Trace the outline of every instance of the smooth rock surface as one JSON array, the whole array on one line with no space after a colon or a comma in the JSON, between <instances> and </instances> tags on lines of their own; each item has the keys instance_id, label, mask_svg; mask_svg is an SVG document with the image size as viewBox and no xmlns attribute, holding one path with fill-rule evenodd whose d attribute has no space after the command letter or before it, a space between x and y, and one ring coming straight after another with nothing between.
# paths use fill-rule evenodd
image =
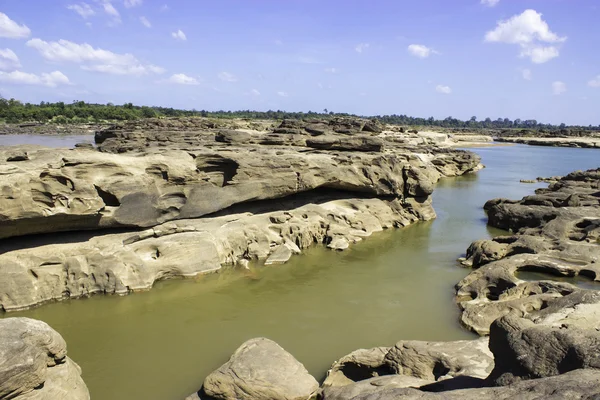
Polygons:
<instances>
[{"instance_id":1,"label":"smooth rock surface","mask_svg":"<svg viewBox=\"0 0 600 400\"><path fill-rule=\"evenodd\" d=\"M284 400L305 400L315 393L319 386L317 382L295 358L274 342L265 338L256 338L246 342L235 351L230 360L206 378L202 389L204 393L214 398L226 400L256 400L261 399Z\"/></svg>"}]
</instances>

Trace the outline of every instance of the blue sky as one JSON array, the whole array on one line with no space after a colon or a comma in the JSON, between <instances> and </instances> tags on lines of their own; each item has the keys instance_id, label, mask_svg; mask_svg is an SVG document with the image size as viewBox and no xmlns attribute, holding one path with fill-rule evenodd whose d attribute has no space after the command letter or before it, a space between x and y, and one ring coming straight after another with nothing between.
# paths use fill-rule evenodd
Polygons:
<instances>
[{"instance_id":1,"label":"blue sky","mask_svg":"<svg viewBox=\"0 0 600 400\"><path fill-rule=\"evenodd\" d=\"M600 31L597 27L600 5L596 0L361 0L85 0L0 0L0 94L29 102L82 100L103 103L155 105L212 110L259 109L279 109L292 111L327 110L368 115L393 113L427 117L536 119L541 122L600 125L600 81Z\"/></svg>"}]
</instances>

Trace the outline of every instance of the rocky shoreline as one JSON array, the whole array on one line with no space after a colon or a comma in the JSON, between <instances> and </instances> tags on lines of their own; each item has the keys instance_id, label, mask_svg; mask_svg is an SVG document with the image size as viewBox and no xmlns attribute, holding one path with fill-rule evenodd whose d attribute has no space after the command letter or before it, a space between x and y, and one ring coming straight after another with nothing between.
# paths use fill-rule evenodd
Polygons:
<instances>
[{"instance_id":1,"label":"rocky shoreline","mask_svg":"<svg viewBox=\"0 0 600 400\"><path fill-rule=\"evenodd\" d=\"M243 344L225 365L207 377L202 388L186 400L213 398L224 400L277 398L282 399L299 399L314 396L327 400L398 399L488 399L517 397L527 399L550 398L590 398L600 392L600 354L600 291L580 289L571 283L551 280L523 281L515 275L518 270L533 270L561 276L584 275L596 280L600 246L600 169L572 173L551 184L548 189L538 189L535 195L516 201L502 199L490 200L486 205L490 225L512 231L514 235L473 242L462 262L475 270L456 286L458 302L463 312L462 321L467 327L486 337L470 341L440 342L400 341L395 346L356 350L333 363L324 382L317 388L314 378L287 352L266 339L253 339ZM292 367L279 362L283 353L287 361ZM249 359L258 364L249 370ZM292 387L286 386L291 381L298 383Z\"/></svg>"},{"instance_id":2,"label":"rocky shoreline","mask_svg":"<svg viewBox=\"0 0 600 400\"><path fill-rule=\"evenodd\" d=\"M310 245L323 244L334 250L342 250L372 233L436 217L430 199L435 184L441 177L461 175L481 168L479 157L472 153L425 144L406 143L401 133L387 132L374 121L334 120L317 124L286 120L272 132L197 127L184 120L173 126L173 120L146 121L144 125L128 124L97 132L98 149L59 150L24 146L0 149L0 173L4 178L0 187L0 265L0 307L5 311L21 310L53 300L84 297L94 294L127 294L134 291L150 289L157 280L191 276L216 271L227 265L244 265L251 260L266 260L266 264L283 262ZM50 238L23 249L22 235Z\"/></svg>"},{"instance_id":3,"label":"rocky shoreline","mask_svg":"<svg viewBox=\"0 0 600 400\"><path fill-rule=\"evenodd\" d=\"M600 148L600 137L561 137L557 138L555 137L496 137L494 141L502 143L506 143L523 144L537 146L571 147L576 148Z\"/></svg>"},{"instance_id":4,"label":"rocky shoreline","mask_svg":"<svg viewBox=\"0 0 600 400\"><path fill-rule=\"evenodd\" d=\"M253 259L269 264L283 263L309 246L320 244L340 251L376 232L436 217L430 200L436 182L443 177L463 175L481 168L479 157L472 153L447 148L447 139L436 136L415 137L366 120L335 119L321 122L284 121L281 125L266 130L190 126L190 122L149 121L119 125L96 133L97 149L54 150L23 146L0 150L0 194L0 305L4 311L20 310L52 301L101 294L123 294L150 289L157 280L209 273L228 266L246 267ZM600 229L600 170L572 173L520 201L497 199L486 203L490 225L514 232L510 235L472 243L463 262L474 270L456 286L456 299L462 311L462 324L485 337L470 341L446 342L402 341L393 346L357 350L335 362L321 386L292 355L267 338L254 338L243 344L224 365L206 378L203 387L189 398L246 399L359 399L542 398L581 398L599 392L600 362L598 358L600 292L582 289L568 282L518 279L522 271L597 278ZM90 398L75 363L66 357L66 346L58 334L41 322L19 318L0 319L11 346L0 346L0 383L0 398ZM35 363L23 370L19 356L32 352Z\"/></svg>"}]
</instances>

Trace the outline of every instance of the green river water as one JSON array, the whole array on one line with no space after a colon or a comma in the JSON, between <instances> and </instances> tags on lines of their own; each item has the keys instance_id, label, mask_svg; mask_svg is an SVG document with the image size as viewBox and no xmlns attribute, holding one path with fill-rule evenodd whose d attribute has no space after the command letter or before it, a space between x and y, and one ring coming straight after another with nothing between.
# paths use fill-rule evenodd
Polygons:
<instances>
[{"instance_id":1,"label":"green river water","mask_svg":"<svg viewBox=\"0 0 600 400\"><path fill-rule=\"evenodd\" d=\"M458 324L458 310L453 300L453 286L469 272L456 262L472 241L503 232L488 228L482 207L486 200L497 197L520 198L547 184L521 184L518 180L564 174L573 170L599 167L600 150L516 146L476 148L487 168L475 174L441 180L434 194L434 206L438 215L437 220L377 234L343 252L334 252L316 246L284 265L266 267L254 264L250 271L230 270L196 279L161 282L150 291L124 297L102 296L50 304L26 312L10 313L4 317L24 316L45 320L67 340L69 355L83 368L83 376L94 400L142 399L147 400L181 399L200 388L204 377L223 363L243 341L263 335L274 340L300 360L320 380L333 361L358 348L392 345L400 339L451 340L474 338Z\"/></svg>"}]
</instances>

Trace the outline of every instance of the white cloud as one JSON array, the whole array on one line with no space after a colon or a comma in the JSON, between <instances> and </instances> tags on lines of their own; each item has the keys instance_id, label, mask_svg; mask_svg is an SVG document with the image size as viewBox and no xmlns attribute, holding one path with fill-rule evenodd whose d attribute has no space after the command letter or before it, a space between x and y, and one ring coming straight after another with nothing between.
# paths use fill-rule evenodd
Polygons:
<instances>
[{"instance_id":1,"label":"white cloud","mask_svg":"<svg viewBox=\"0 0 600 400\"><path fill-rule=\"evenodd\" d=\"M544 63L550 60L559 56L559 49L553 46L549 46L547 47L537 47L525 48L520 52L520 57L529 57L533 63L539 64Z\"/></svg>"},{"instance_id":2,"label":"white cloud","mask_svg":"<svg viewBox=\"0 0 600 400\"><path fill-rule=\"evenodd\" d=\"M424 45L416 44L412 44L408 46L407 50L413 55L420 58L426 58L430 56L432 54L438 54L438 52Z\"/></svg>"},{"instance_id":3,"label":"white cloud","mask_svg":"<svg viewBox=\"0 0 600 400\"><path fill-rule=\"evenodd\" d=\"M66 85L70 84L68 77L58 70L50 73L42 73L40 76L32 73L28 73L16 70L12 72L0 72L0 82L4 82L8 83L17 84L36 85L52 87L56 87L60 85Z\"/></svg>"},{"instance_id":4,"label":"white cloud","mask_svg":"<svg viewBox=\"0 0 600 400\"><path fill-rule=\"evenodd\" d=\"M178 74L173 74L170 78L166 80L166 82L175 84L188 85L198 85L199 81L195 78L186 75L182 73Z\"/></svg>"},{"instance_id":5,"label":"white cloud","mask_svg":"<svg viewBox=\"0 0 600 400\"><path fill-rule=\"evenodd\" d=\"M589 81L588 82L588 86L593 87L600 87L600 75L597 75L597 76Z\"/></svg>"},{"instance_id":6,"label":"white cloud","mask_svg":"<svg viewBox=\"0 0 600 400\"><path fill-rule=\"evenodd\" d=\"M281 97L287 97L289 96L287 92L283 91L278 91L277 94Z\"/></svg>"},{"instance_id":7,"label":"white cloud","mask_svg":"<svg viewBox=\"0 0 600 400\"><path fill-rule=\"evenodd\" d=\"M126 8L130 8L142 5L143 1L144 0L124 0L124 5Z\"/></svg>"},{"instance_id":8,"label":"white cloud","mask_svg":"<svg viewBox=\"0 0 600 400\"><path fill-rule=\"evenodd\" d=\"M110 0L98 0L96 1L100 1L105 13L113 18L113 19L115 23L119 23L121 22L121 18L120 14L117 9L113 6Z\"/></svg>"},{"instance_id":9,"label":"white cloud","mask_svg":"<svg viewBox=\"0 0 600 400\"><path fill-rule=\"evenodd\" d=\"M84 2L83 2L79 4L72 4L67 6L67 9L74 11L78 14L85 19L91 16L95 15L95 12L90 5Z\"/></svg>"},{"instance_id":10,"label":"white cloud","mask_svg":"<svg viewBox=\"0 0 600 400\"><path fill-rule=\"evenodd\" d=\"M252 89L250 92L251 94L255 96L259 96L261 95L260 91L259 91L256 89Z\"/></svg>"},{"instance_id":11,"label":"white cloud","mask_svg":"<svg viewBox=\"0 0 600 400\"><path fill-rule=\"evenodd\" d=\"M567 91L567 87L565 83L560 81L556 81L552 83L552 90L554 95L559 95Z\"/></svg>"},{"instance_id":12,"label":"white cloud","mask_svg":"<svg viewBox=\"0 0 600 400\"><path fill-rule=\"evenodd\" d=\"M184 32L180 29L178 31L174 32L171 33L172 37L177 40L187 41L187 38Z\"/></svg>"},{"instance_id":13,"label":"white cloud","mask_svg":"<svg viewBox=\"0 0 600 400\"><path fill-rule=\"evenodd\" d=\"M148 19L144 16L141 16L139 19L140 21L145 27L150 28L152 27L152 25Z\"/></svg>"},{"instance_id":14,"label":"white cloud","mask_svg":"<svg viewBox=\"0 0 600 400\"><path fill-rule=\"evenodd\" d=\"M561 37L551 31L548 24L542 18L542 14L531 9L527 9L521 14L514 16L507 20L500 21L495 29L487 32L485 38L485 42L495 42L513 44L519 45L521 48L520 57L529 57L533 63L545 63L551 59L559 56L559 50L556 45L550 46L545 46L541 43L551 43L558 44L566 41L567 37Z\"/></svg>"},{"instance_id":15,"label":"white cloud","mask_svg":"<svg viewBox=\"0 0 600 400\"><path fill-rule=\"evenodd\" d=\"M0 37L17 39L18 38L27 38L31 33L30 29L25 25L20 25L16 22L12 20L4 13L0 12Z\"/></svg>"},{"instance_id":16,"label":"white cloud","mask_svg":"<svg viewBox=\"0 0 600 400\"><path fill-rule=\"evenodd\" d=\"M522 69L521 71L523 79L527 80L531 80L532 78L532 71L529 69Z\"/></svg>"},{"instance_id":17,"label":"white cloud","mask_svg":"<svg viewBox=\"0 0 600 400\"><path fill-rule=\"evenodd\" d=\"M226 82L237 82L238 78L234 75L228 72L223 71L218 74L219 79Z\"/></svg>"},{"instance_id":18,"label":"white cloud","mask_svg":"<svg viewBox=\"0 0 600 400\"><path fill-rule=\"evenodd\" d=\"M336 68L332 67L330 68L325 68L325 70L323 71L330 73L336 73L339 71Z\"/></svg>"},{"instance_id":19,"label":"white cloud","mask_svg":"<svg viewBox=\"0 0 600 400\"><path fill-rule=\"evenodd\" d=\"M18 57L11 49L5 48L7 49L0 49L0 70L5 70L3 71L11 70L11 71L21 67L21 65Z\"/></svg>"},{"instance_id":20,"label":"white cloud","mask_svg":"<svg viewBox=\"0 0 600 400\"><path fill-rule=\"evenodd\" d=\"M481 2L480 3L486 6L490 7L494 7L498 4L500 0L481 0Z\"/></svg>"},{"instance_id":21,"label":"white cloud","mask_svg":"<svg viewBox=\"0 0 600 400\"><path fill-rule=\"evenodd\" d=\"M361 53L370 47L370 44L368 43L361 43L357 45L356 44L355 50L356 52Z\"/></svg>"},{"instance_id":22,"label":"white cloud","mask_svg":"<svg viewBox=\"0 0 600 400\"><path fill-rule=\"evenodd\" d=\"M435 88L438 93L446 94L450 94L452 93L452 89L448 86L442 85L437 85L436 88Z\"/></svg>"},{"instance_id":23,"label":"white cloud","mask_svg":"<svg viewBox=\"0 0 600 400\"><path fill-rule=\"evenodd\" d=\"M60 40L57 42L47 42L35 37L27 42L27 46L36 49L42 57L49 61L56 62L68 62L82 64L81 68L85 70L122 75L142 75L150 73L160 74L166 71L162 68L154 65L141 63L136 57L129 53L121 54L98 48L94 48L87 43L79 44L65 40Z\"/></svg>"}]
</instances>

